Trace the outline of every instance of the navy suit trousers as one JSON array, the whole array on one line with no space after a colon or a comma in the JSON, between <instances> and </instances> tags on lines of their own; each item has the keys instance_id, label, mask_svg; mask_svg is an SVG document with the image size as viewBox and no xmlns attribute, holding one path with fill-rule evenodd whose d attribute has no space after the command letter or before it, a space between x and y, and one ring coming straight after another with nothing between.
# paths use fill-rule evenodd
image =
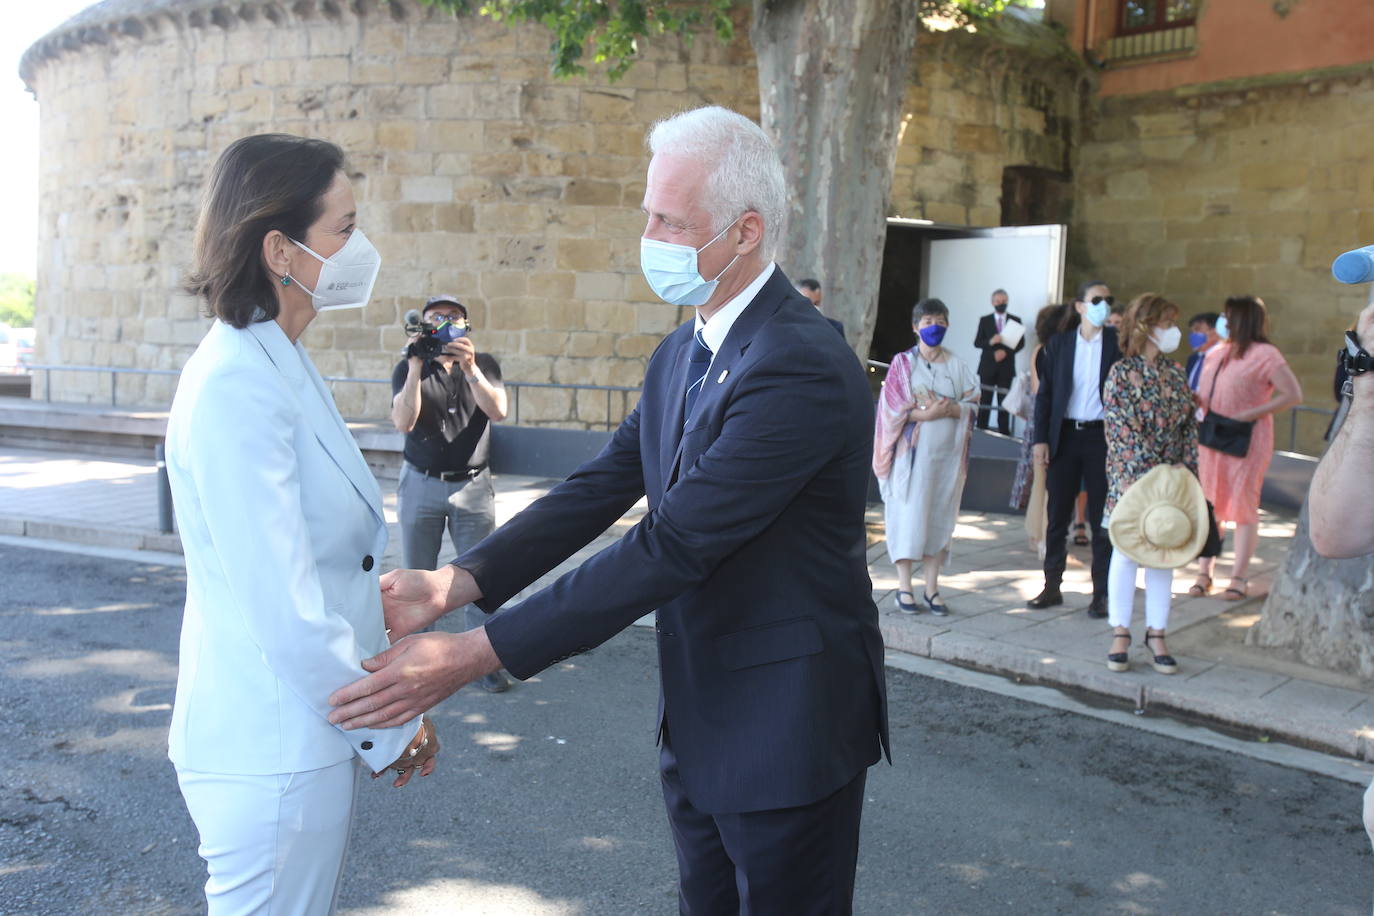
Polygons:
<instances>
[{"instance_id":1,"label":"navy suit trousers","mask_svg":"<svg viewBox=\"0 0 1374 916\"><path fill-rule=\"evenodd\" d=\"M856 777L833 794L812 804L784 809L713 815L695 808L682 787L669 732L665 724L660 751L661 781L680 870L679 895L681 916L851 916L866 771L861 769Z\"/></svg>"}]
</instances>

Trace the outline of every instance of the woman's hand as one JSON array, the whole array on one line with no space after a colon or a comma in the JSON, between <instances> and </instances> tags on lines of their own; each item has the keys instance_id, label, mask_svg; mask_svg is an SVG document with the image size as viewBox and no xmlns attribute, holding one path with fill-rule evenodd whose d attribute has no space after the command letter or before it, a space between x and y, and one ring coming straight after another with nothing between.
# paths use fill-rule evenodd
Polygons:
<instances>
[{"instance_id":1,"label":"woman's hand","mask_svg":"<svg viewBox=\"0 0 1374 916\"><path fill-rule=\"evenodd\" d=\"M417 770L421 776L426 776L433 772L437 764L436 758L440 748L437 732L428 716L422 716L420 728L416 736L397 760L387 767L398 774L392 785L397 788L406 786ZM373 773L373 779L379 778L381 773Z\"/></svg>"}]
</instances>

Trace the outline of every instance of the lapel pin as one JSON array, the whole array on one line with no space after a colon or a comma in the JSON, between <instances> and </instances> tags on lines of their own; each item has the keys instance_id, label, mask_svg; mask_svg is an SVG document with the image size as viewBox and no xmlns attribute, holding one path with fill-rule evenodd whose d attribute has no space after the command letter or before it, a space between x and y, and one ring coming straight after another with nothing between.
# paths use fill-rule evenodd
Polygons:
<instances>
[{"instance_id":1,"label":"lapel pin","mask_svg":"<svg viewBox=\"0 0 1374 916\"><path fill-rule=\"evenodd\" d=\"M724 382L728 376L729 372L729 369L724 369L720 374L717 380L717 384L720 384Z\"/></svg>"}]
</instances>

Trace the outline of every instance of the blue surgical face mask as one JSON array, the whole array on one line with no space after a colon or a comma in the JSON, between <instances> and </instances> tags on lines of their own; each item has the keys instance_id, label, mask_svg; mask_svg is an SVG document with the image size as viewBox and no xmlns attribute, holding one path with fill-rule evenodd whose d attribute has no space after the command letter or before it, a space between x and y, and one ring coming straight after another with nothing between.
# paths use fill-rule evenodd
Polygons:
<instances>
[{"instance_id":1,"label":"blue surgical face mask","mask_svg":"<svg viewBox=\"0 0 1374 916\"><path fill-rule=\"evenodd\" d=\"M919 329L918 335L925 344L930 347L938 347L944 338L948 330L945 326L934 324Z\"/></svg>"},{"instance_id":2,"label":"blue surgical face mask","mask_svg":"<svg viewBox=\"0 0 1374 916\"><path fill-rule=\"evenodd\" d=\"M1206 342L1207 338L1207 334L1201 332L1190 332L1188 339L1191 349L1196 350L1200 349Z\"/></svg>"},{"instance_id":3,"label":"blue surgical face mask","mask_svg":"<svg viewBox=\"0 0 1374 916\"><path fill-rule=\"evenodd\" d=\"M699 249L688 246L645 238L641 238L641 271L654 293L667 303L675 305L699 306L707 302L716 289L719 279L738 259L738 254L714 279L706 280L700 275L697 254L718 240L736 223L733 219L723 230Z\"/></svg>"},{"instance_id":4,"label":"blue surgical face mask","mask_svg":"<svg viewBox=\"0 0 1374 916\"><path fill-rule=\"evenodd\" d=\"M1218 320L1215 329L1218 337L1224 340L1229 340L1230 336L1229 325L1227 318L1223 315Z\"/></svg>"},{"instance_id":5,"label":"blue surgical face mask","mask_svg":"<svg viewBox=\"0 0 1374 916\"><path fill-rule=\"evenodd\" d=\"M1083 314L1084 319L1089 323L1095 327L1101 328L1105 323L1110 313L1110 305L1104 301L1093 304L1088 304Z\"/></svg>"}]
</instances>

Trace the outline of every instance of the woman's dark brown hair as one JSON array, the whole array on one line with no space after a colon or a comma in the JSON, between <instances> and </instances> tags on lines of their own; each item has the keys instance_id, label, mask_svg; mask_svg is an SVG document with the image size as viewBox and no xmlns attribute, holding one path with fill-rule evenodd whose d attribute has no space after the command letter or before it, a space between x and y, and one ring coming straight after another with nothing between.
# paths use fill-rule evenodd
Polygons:
<instances>
[{"instance_id":1,"label":"woman's dark brown hair","mask_svg":"<svg viewBox=\"0 0 1374 916\"><path fill-rule=\"evenodd\" d=\"M322 208L321 199L344 164L343 150L329 142L281 134L262 134L239 139L226 148L215 164L206 189L195 238L194 265L184 284L187 292L205 299L209 316L216 317L237 328L245 328L257 318L275 319L279 309L273 286L278 282L263 263L262 240L273 229L302 242L309 227L319 218Z\"/></svg>"},{"instance_id":2,"label":"woman's dark brown hair","mask_svg":"<svg viewBox=\"0 0 1374 916\"><path fill-rule=\"evenodd\" d=\"M1052 304L1044 306L1038 313L1035 322L1035 333L1037 342L1042 345L1048 343L1049 339L1059 333L1063 328L1067 311L1072 310L1072 303L1067 304Z\"/></svg>"},{"instance_id":3,"label":"woman's dark brown hair","mask_svg":"<svg viewBox=\"0 0 1374 916\"><path fill-rule=\"evenodd\" d=\"M1155 329L1165 321L1171 318L1177 321L1180 312L1177 305L1155 293L1145 293L1136 297L1125 309L1120 330L1121 347L1124 355L1128 357L1136 356L1143 352L1145 346L1151 339Z\"/></svg>"},{"instance_id":4,"label":"woman's dark brown hair","mask_svg":"<svg viewBox=\"0 0 1374 916\"><path fill-rule=\"evenodd\" d=\"M1222 312L1226 317L1232 354L1237 358L1243 358L1250 345L1257 343L1268 343L1268 321L1267 310L1262 300L1258 296L1244 295L1228 297Z\"/></svg>"}]
</instances>

